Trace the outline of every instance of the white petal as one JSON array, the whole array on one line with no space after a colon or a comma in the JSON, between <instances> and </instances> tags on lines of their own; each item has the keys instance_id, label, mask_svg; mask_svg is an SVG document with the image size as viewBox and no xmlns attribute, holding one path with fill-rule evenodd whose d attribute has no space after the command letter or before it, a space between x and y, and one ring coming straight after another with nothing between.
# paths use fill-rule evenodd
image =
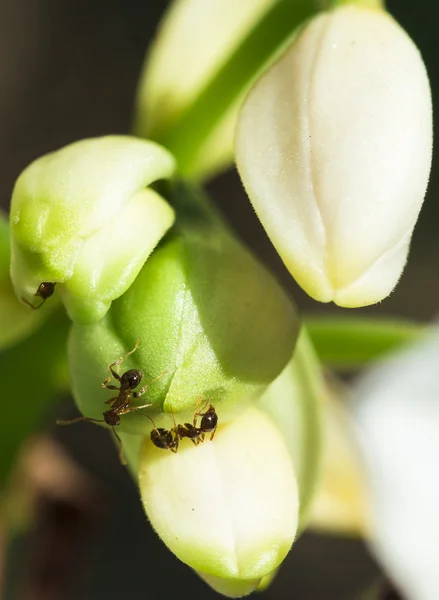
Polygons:
<instances>
[{"instance_id":1,"label":"white petal","mask_svg":"<svg viewBox=\"0 0 439 600\"><path fill-rule=\"evenodd\" d=\"M202 573L225 579L254 580L255 587L259 579L276 568L285 557L295 537L298 519L298 492L292 464L281 434L266 415L255 408L249 408L233 422L221 425L221 420L213 442L207 440L196 448L187 440L182 441L176 454L156 448L149 439L145 441L140 462L139 479L140 490L147 515L160 537L181 560Z\"/></svg>"},{"instance_id":2,"label":"white petal","mask_svg":"<svg viewBox=\"0 0 439 600\"><path fill-rule=\"evenodd\" d=\"M237 127L236 146L238 168L255 209L284 262L298 282L312 297L325 302L332 300L343 306L358 306L377 302L392 290L404 267L411 234L425 194L431 162L432 134L431 101L427 74L418 50L404 31L383 11L346 6L318 16L308 25L282 58L261 78L250 93L242 109Z\"/></svg>"}]
</instances>

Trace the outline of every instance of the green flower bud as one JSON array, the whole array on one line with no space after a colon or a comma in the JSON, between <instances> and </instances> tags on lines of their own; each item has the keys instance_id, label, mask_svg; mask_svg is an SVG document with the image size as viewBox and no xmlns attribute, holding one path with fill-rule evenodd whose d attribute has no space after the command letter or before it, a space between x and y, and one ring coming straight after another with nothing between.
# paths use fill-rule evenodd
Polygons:
<instances>
[{"instance_id":1,"label":"green flower bud","mask_svg":"<svg viewBox=\"0 0 439 600\"><path fill-rule=\"evenodd\" d=\"M137 134L151 139L164 140L171 135L174 127L179 124L179 120L197 99L202 91L256 24L274 4L276 0L242 0L238 3L233 0L223 0L208 4L203 0L178 0L171 3L161 24L160 30L147 56L138 91L135 130ZM196 162L188 168L184 160L184 152L180 152L177 140L170 143L169 148L176 147L176 155L183 164L183 169L197 176L204 176L233 162L233 133L239 104L235 101L234 105L225 109L213 130L208 132L197 153Z\"/></svg>"},{"instance_id":2,"label":"green flower bud","mask_svg":"<svg viewBox=\"0 0 439 600\"><path fill-rule=\"evenodd\" d=\"M113 300L121 295L131 285L148 256L175 220L173 210L156 192L146 187L155 181L171 177L175 167L173 158L167 151L154 143L123 136L109 136L74 143L37 160L25 169L16 182L11 206L12 244L12 279L18 297L32 298L42 281L57 283L68 312L73 320L84 323L97 321L105 315Z\"/></svg>"},{"instance_id":3,"label":"green flower bud","mask_svg":"<svg viewBox=\"0 0 439 600\"><path fill-rule=\"evenodd\" d=\"M221 592L233 597L244 595L256 588L261 578L275 569L283 560L291 547L297 530L299 502L296 478L289 454L280 432L267 415L255 407L250 407L232 422L219 424L214 440L196 446L182 443L177 455L158 449L147 438L142 449L139 474L139 486L146 512L153 526L166 544L180 559L198 571L206 581Z\"/></svg>"},{"instance_id":4,"label":"green flower bud","mask_svg":"<svg viewBox=\"0 0 439 600\"><path fill-rule=\"evenodd\" d=\"M69 360L74 395L83 415L101 419L105 402L112 395L99 384L109 375L108 365L134 348L136 339L140 340L139 348L120 365L120 373L132 368L140 369L144 375L140 387L156 378L138 404L152 403L157 410L168 412L166 425L173 426L169 412L188 414L177 416L191 421L199 398L210 398L213 404L220 404L221 421L234 417L234 405L250 400L262 392L280 373L291 357L299 329L298 319L292 303L274 279L233 237L205 203L180 189L174 194L173 203L181 215L171 236L155 250L128 291L113 303L108 315L101 321L89 326L73 325L69 346ZM149 435L152 423L142 414L134 413L121 416L120 431ZM151 415L158 427L165 417L154 411Z\"/></svg>"}]
</instances>

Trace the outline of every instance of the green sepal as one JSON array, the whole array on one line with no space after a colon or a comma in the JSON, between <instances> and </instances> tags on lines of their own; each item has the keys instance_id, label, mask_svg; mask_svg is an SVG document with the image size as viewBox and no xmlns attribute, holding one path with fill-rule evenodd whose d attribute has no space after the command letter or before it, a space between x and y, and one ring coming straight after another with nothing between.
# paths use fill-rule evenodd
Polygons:
<instances>
[{"instance_id":1,"label":"green sepal","mask_svg":"<svg viewBox=\"0 0 439 600\"><path fill-rule=\"evenodd\" d=\"M75 398L81 411L88 416L101 419L105 401L112 394L99 385L109 374L108 365L134 347L137 338L141 345L120 367L121 373L130 368L142 369L144 383L159 377L138 403L151 402L157 410L148 412L158 426L161 421L158 411L188 412L178 418L191 420L198 400L223 403L222 420L233 415L233 407L257 396L279 375L291 357L299 329L299 321L292 302L272 276L232 235L204 198L178 185L172 192L171 200L179 217L176 226L150 258L129 290L114 303L104 320L91 326L73 325L69 343L69 363ZM145 416L134 413L122 417L120 429L134 433L150 432L151 423Z\"/></svg>"}]
</instances>

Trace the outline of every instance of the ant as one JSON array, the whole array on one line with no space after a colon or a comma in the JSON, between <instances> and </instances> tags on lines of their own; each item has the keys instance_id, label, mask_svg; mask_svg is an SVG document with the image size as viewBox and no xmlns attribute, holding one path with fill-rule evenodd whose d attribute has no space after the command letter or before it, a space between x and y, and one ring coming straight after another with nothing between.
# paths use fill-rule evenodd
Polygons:
<instances>
[{"instance_id":1,"label":"ant","mask_svg":"<svg viewBox=\"0 0 439 600\"><path fill-rule=\"evenodd\" d=\"M128 370L120 376L117 371L112 368L117 368L127 357L135 352L140 344L140 340L137 340L134 348L125 355L112 363L109 367L111 375L102 383L102 387L111 390L116 390L118 395L106 400L104 404L111 405L109 409L103 412L103 419L96 419L89 417L83 416L67 421L61 420L57 420L57 425L70 425L81 421L105 423L111 427L115 436L119 443L119 456L122 464L126 464L123 454L123 442L115 430L115 426L119 425L121 416L153 405L150 403L139 406L132 406L131 401L142 396L152 383L156 381L166 373L163 373L145 385L136 392L135 389L140 383L143 377L142 371L135 369ZM119 384L119 388L115 385L108 385L113 377Z\"/></svg>"},{"instance_id":2,"label":"ant","mask_svg":"<svg viewBox=\"0 0 439 600\"><path fill-rule=\"evenodd\" d=\"M33 309L36 310L40 308L44 304L47 299L53 295L55 288L56 283L52 282L41 282L37 290L33 297L38 297L43 300L36 306L26 299L27 298L22 297L23 302L24 302Z\"/></svg>"},{"instance_id":3,"label":"ant","mask_svg":"<svg viewBox=\"0 0 439 600\"><path fill-rule=\"evenodd\" d=\"M195 411L192 424L188 423L176 425L174 414L171 410L175 425L169 430L162 428L156 428L152 418L148 417L153 424L154 428L151 432L150 439L155 446L161 449L168 449L175 453L177 452L180 442L184 437L188 438L196 445L204 441L205 433L211 433L210 439L212 442L218 423L218 418L214 406L210 404L206 412L202 412L206 409L209 399L208 399L200 412L198 408L200 401L199 401ZM197 417L201 417L200 427L197 427Z\"/></svg>"}]
</instances>

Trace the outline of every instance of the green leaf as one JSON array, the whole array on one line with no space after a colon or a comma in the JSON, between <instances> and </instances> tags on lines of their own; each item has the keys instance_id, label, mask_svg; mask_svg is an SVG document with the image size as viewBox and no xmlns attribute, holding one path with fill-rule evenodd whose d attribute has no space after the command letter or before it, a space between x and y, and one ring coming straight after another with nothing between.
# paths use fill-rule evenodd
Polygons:
<instances>
[{"instance_id":1,"label":"green leaf","mask_svg":"<svg viewBox=\"0 0 439 600\"><path fill-rule=\"evenodd\" d=\"M343 316L342 318L334 317L309 317L303 320L320 359L323 363L331 367L341 369L355 369L363 366L417 338L426 330L425 326L398 319L373 317L353 317Z\"/></svg>"}]
</instances>

